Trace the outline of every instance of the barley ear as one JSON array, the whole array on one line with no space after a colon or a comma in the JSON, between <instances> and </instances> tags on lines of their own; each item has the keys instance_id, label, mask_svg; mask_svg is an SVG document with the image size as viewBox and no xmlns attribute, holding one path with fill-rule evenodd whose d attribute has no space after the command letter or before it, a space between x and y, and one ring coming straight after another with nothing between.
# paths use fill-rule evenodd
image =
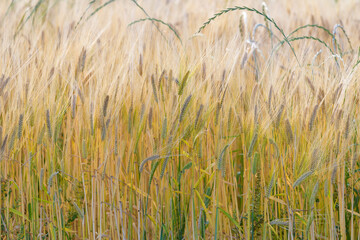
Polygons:
<instances>
[{"instance_id":1,"label":"barley ear","mask_svg":"<svg viewBox=\"0 0 360 240\"><path fill-rule=\"evenodd\" d=\"M105 98L103 106L103 116L105 119L107 112L107 111L109 100L109 96L108 94Z\"/></svg>"},{"instance_id":2,"label":"barley ear","mask_svg":"<svg viewBox=\"0 0 360 240\"><path fill-rule=\"evenodd\" d=\"M188 106L192 96L191 93L186 99L181 110L179 121L181 123L183 121L184 117L185 114Z\"/></svg>"},{"instance_id":3,"label":"barley ear","mask_svg":"<svg viewBox=\"0 0 360 240\"><path fill-rule=\"evenodd\" d=\"M221 152L218 159L218 163L217 167L219 171L220 170L223 178L224 176L225 178L225 164L224 157L226 150L229 146L229 144L225 146Z\"/></svg>"},{"instance_id":4,"label":"barley ear","mask_svg":"<svg viewBox=\"0 0 360 240\"><path fill-rule=\"evenodd\" d=\"M158 102L157 91L155 81L154 75L152 75L151 77L151 81L154 97L157 104Z\"/></svg>"},{"instance_id":5,"label":"barley ear","mask_svg":"<svg viewBox=\"0 0 360 240\"><path fill-rule=\"evenodd\" d=\"M252 139L251 143L248 150L247 157L250 158L250 156L251 156L255 145L258 137L258 134L256 133L254 133L254 135Z\"/></svg>"},{"instance_id":6,"label":"barley ear","mask_svg":"<svg viewBox=\"0 0 360 240\"><path fill-rule=\"evenodd\" d=\"M313 174L313 171L309 171L303 174L294 182L293 187L294 188L298 186L307 178Z\"/></svg>"},{"instance_id":7,"label":"barley ear","mask_svg":"<svg viewBox=\"0 0 360 240\"><path fill-rule=\"evenodd\" d=\"M314 121L315 121L318 108L318 105L316 105L313 110L309 123L309 130L312 131L314 125Z\"/></svg>"},{"instance_id":8,"label":"barley ear","mask_svg":"<svg viewBox=\"0 0 360 240\"><path fill-rule=\"evenodd\" d=\"M317 181L313 189L310 199L309 204L310 208L313 208L316 198L317 193L319 188L319 182Z\"/></svg>"},{"instance_id":9,"label":"barley ear","mask_svg":"<svg viewBox=\"0 0 360 240\"><path fill-rule=\"evenodd\" d=\"M293 135L291 125L288 119L286 119L285 124L286 130L286 134L289 142L292 142L293 140Z\"/></svg>"},{"instance_id":10,"label":"barley ear","mask_svg":"<svg viewBox=\"0 0 360 240\"><path fill-rule=\"evenodd\" d=\"M22 113L19 118L18 129L18 139L20 139L22 135L23 125L23 117L24 117Z\"/></svg>"},{"instance_id":11,"label":"barley ear","mask_svg":"<svg viewBox=\"0 0 360 240\"><path fill-rule=\"evenodd\" d=\"M180 96L182 95L188 79L190 73L191 72L187 71L181 82L179 87L178 94Z\"/></svg>"},{"instance_id":12,"label":"barley ear","mask_svg":"<svg viewBox=\"0 0 360 240\"><path fill-rule=\"evenodd\" d=\"M51 139L52 137L52 132L50 118L50 114L48 109L46 112L46 121L48 133L49 138Z\"/></svg>"},{"instance_id":13,"label":"barley ear","mask_svg":"<svg viewBox=\"0 0 360 240\"><path fill-rule=\"evenodd\" d=\"M141 173L143 170L143 168L146 163L150 161L156 160L157 159L161 157L158 155L154 155L150 157L149 157L142 161L140 165L139 170Z\"/></svg>"},{"instance_id":14,"label":"barley ear","mask_svg":"<svg viewBox=\"0 0 360 240\"><path fill-rule=\"evenodd\" d=\"M275 171L274 171L271 178L269 185L266 192L266 197L269 198L271 196L272 190L274 186L275 180Z\"/></svg>"}]
</instances>

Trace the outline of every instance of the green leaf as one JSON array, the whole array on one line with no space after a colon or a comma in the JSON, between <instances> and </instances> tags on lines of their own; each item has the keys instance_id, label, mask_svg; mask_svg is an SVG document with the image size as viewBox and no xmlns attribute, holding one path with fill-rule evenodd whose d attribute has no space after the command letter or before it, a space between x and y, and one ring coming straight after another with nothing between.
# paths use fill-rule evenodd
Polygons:
<instances>
[{"instance_id":1,"label":"green leaf","mask_svg":"<svg viewBox=\"0 0 360 240\"><path fill-rule=\"evenodd\" d=\"M222 208L218 207L218 208L224 215L228 217L231 222L240 230L241 230L241 226L240 225L236 220L232 218L230 214L229 214L224 210Z\"/></svg>"},{"instance_id":2,"label":"green leaf","mask_svg":"<svg viewBox=\"0 0 360 240\"><path fill-rule=\"evenodd\" d=\"M9 208L9 211L18 216L21 217L30 222L29 218L28 218L23 214L19 211L15 209L11 208Z\"/></svg>"}]
</instances>

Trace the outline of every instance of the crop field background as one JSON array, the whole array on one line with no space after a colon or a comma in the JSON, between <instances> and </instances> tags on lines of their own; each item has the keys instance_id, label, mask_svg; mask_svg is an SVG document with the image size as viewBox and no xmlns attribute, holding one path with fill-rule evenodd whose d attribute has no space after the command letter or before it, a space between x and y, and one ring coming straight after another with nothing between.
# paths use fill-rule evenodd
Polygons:
<instances>
[{"instance_id":1,"label":"crop field background","mask_svg":"<svg viewBox=\"0 0 360 240\"><path fill-rule=\"evenodd\" d=\"M0 0L0 223L1 239L316 239L360 239L360 135L360 81L360 2L348 0L263 1L123 0L34 0L30 1Z\"/></svg>"}]
</instances>

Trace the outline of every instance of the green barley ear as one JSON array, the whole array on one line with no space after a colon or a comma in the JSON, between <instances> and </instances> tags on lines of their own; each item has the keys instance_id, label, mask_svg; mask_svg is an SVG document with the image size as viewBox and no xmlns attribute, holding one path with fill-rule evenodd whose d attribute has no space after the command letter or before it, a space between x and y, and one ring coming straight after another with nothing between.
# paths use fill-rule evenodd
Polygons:
<instances>
[{"instance_id":1,"label":"green barley ear","mask_svg":"<svg viewBox=\"0 0 360 240\"><path fill-rule=\"evenodd\" d=\"M109 96L108 94L105 98L103 106L103 116L105 119L107 112L107 111L109 100Z\"/></svg>"},{"instance_id":2,"label":"green barley ear","mask_svg":"<svg viewBox=\"0 0 360 240\"><path fill-rule=\"evenodd\" d=\"M197 112L196 119L195 120L194 127L196 128L201 114L203 110L203 104L201 104Z\"/></svg>"},{"instance_id":3,"label":"green barley ear","mask_svg":"<svg viewBox=\"0 0 360 240\"><path fill-rule=\"evenodd\" d=\"M221 100L218 102L216 111L215 120L215 127L218 123L218 120L220 112L220 111L222 108L225 97L226 91L227 93L227 88L225 88L225 89L222 96Z\"/></svg>"},{"instance_id":4,"label":"green barley ear","mask_svg":"<svg viewBox=\"0 0 360 240\"><path fill-rule=\"evenodd\" d=\"M165 117L162 124L162 131L161 135L162 139L165 139L166 138L167 130L167 118Z\"/></svg>"},{"instance_id":5,"label":"green barley ear","mask_svg":"<svg viewBox=\"0 0 360 240\"><path fill-rule=\"evenodd\" d=\"M189 124L186 128L183 134L182 139L187 140L188 140L191 135L193 129L193 125L191 124Z\"/></svg>"},{"instance_id":6,"label":"green barley ear","mask_svg":"<svg viewBox=\"0 0 360 240\"><path fill-rule=\"evenodd\" d=\"M221 109L221 105L219 101L217 104L215 116L215 126L217 126L218 122L219 114Z\"/></svg>"},{"instance_id":7,"label":"green barley ear","mask_svg":"<svg viewBox=\"0 0 360 240\"><path fill-rule=\"evenodd\" d=\"M256 132L255 132L250 145L248 151L247 157L250 158L251 156L255 145L258 137L258 133Z\"/></svg>"},{"instance_id":8,"label":"green barley ear","mask_svg":"<svg viewBox=\"0 0 360 240\"><path fill-rule=\"evenodd\" d=\"M82 144L82 157L83 159L87 159L87 152L86 145L86 141L87 140L83 139Z\"/></svg>"},{"instance_id":9,"label":"green barley ear","mask_svg":"<svg viewBox=\"0 0 360 240\"><path fill-rule=\"evenodd\" d=\"M154 155L150 157L149 157L142 161L139 168L139 172L141 173L145 164L150 161L152 161L160 158L160 156L158 155Z\"/></svg>"},{"instance_id":10,"label":"green barley ear","mask_svg":"<svg viewBox=\"0 0 360 240\"><path fill-rule=\"evenodd\" d=\"M164 175L167 164L170 157L170 152L166 157L164 161L161 169L160 178L162 179Z\"/></svg>"},{"instance_id":11,"label":"green barley ear","mask_svg":"<svg viewBox=\"0 0 360 240\"><path fill-rule=\"evenodd\" d=\"M260 155L257 151L254 155L252 165L252 172L254 176L256 174L258 165L260 161Z\"/></svg>"},{"instance_id":12,"label":"green barley ear","mask_svg":"<svg viewBox=\"0 0 360 240\"><path fill-rule=\"evenodd\" d=\"M293 135L291 125L288 119L286 119L285 124L286 130L286 134L289 142L290 144L293 140Z\"/></svg>"},{"instance_id":13,"label":"green barley ear","mask_svg":"<svg viewBox=\"0 0 360 240\"><path fill-rule=\"evenodd\" d=\"M42 143L45 132L45 126L43 126L38 136L37 143L37 145L41 145Z\"/></svg>"},{"instance_id":14,"label":"green barley ear","mask_svg":"<svg viewBox=\"0 0 360 240\"><path fill-rule=\"evenodd\" d=\"M316 119L317 109L318 111L318 105L316 105L313 110L309 123L309 130L312 131L315 119Z\"/></svg>"},{"instance_id":15,"label":"green barley ear","mask_svg":"<svg viewBox=\"0 0 360 240\"><path fill-rule=\"evenodd\" d=\"M325 197L328 197L329 193L329 184L327 178L324 183L324 193Z\"/></svg>"},{"instance_id":16,"label":"green barley ear","mask_svg":"<svg viewBox=\"0 0 360 240\"><path fill-rule=\"evenodd\" d=\"M78 214L81 218L82 219L84 219L84 213L83 212L76 203L77 202L72 201L74 202L72 202Z\"/></svg>"},{"instance_id":17,"label":"green barley ear","mask_svg":"<svg viewBox=\"0 0 360 240\"><path fill-rule=\"evenodd\" d=\"M294 188L298 186L306 179L313 174L313 171L309 171L303 174L294 182L293 187Z\"/></svg>"},{"instance_id":18,"label":"green barley ear","mask_svg":"<svg viewBox=\"0 0 360 240\"><path fill-rule=\"evenodd\" d=\"M178 94L180 96L182 95L188 79L190 72L191 71L187 71L181 82L179 87Z\"/></svg>"},{"instance_id":19,"label":"green barley ear","mask_svg":"<svg viewBox=\"0 0 360 240\"><path fill-rule=\"evenodd\" d=\"M310 170L314 171L317 167L318 163L320 159L319 158L319 153L318 149L314 149L313 153L312 151L311 161Z\"/></svg>"},{"instance_id":20,"label":"green barley ear","mask_svg":"<svg viewBox=\"0 0 360 240\"><path fill-rule=\"evenodd\" d=\"M311 211L310 216L308 218L306 226L305 234L307 234L304 236L307 236L309 232L310 228L310 226L311 226L314 219L314 213L315 212Z\"/></svg>"},{"instance_id":21,"label":"green barley ear","mask_svg":"<svg viewBox=\"0 0 360 240\"><path fill-rule=\"evenodd\" d=\"M85 64L86 58L86 50L83 46L83 48L79 57L78 64L78 72L83 72Z\"/></svg>"},{"instance_id":22,"label":"green barley ear","mask_svg":"<svg viewBox=\"0 0 360 240\"><path fill-rule=\"evenodd\" d=\"M160 163L160 161L157 161L156 163L152 165L152 167L149 179L149 185L151 185L152 180L154 176L156 170Z\"/></svg>"},{"instance_id":23,"label":"green barley ear","mask_svg":"<svg viewBox=\"0 0 360 240\"><path fill-rule=\"evenodd\" d=\"M157 104L158 102L157 91L155 81L154 75L152 75L151 77L151 81L154 97Z\"/></svg>"},{"instance_id":24,"label":"green barley ear","mask_svg":"<svg viewBox=\"0 0 360 240\"><path fill-rule=\"evenodd\" d=\"M182 175L184 174L186 170L190 169L192 166L192 162L190 162L186 164L180 172L178 176L178 182L180 183Z\"/></svg>"},{"instance_id":25,"label":"green barley ear","mask_svg":"<svg viewBox=\"0 0 360 240\"><path fill-rule=\"evenodd\" d=\"M50 177L49 177L47 189L48 194L50 195L50 191L52 186L53 180L56 175L60 173L58 171L53 173L52 173Z\"/></svg>"},{"instance_id":26,"label":"green barley ear","mask_svg":"<svg viewBox=\"0 0 360 240\"><path fill-rule=\"evenodd\" d=\"M227 131L229 135L231 131L232 116L232 108L230 107L229 109L228 116Z\"/></svg>"},{"instance_id":27,"label":"green barley ear","mask_svg":"<svg viewBox=\"0 0 360 240\"><path fill-rule=\"evenodd\" d=\"M279 127L281 119L282 114L285 107L284 104L281 104L281 105L276 118L276 127Z\"/></svg>"},{"instance_id":28,"label":"green barley ear","mask_svg":"<svg viewBox=\"0 0 360 240\"><path fill-rule=\"evenodd\" d=\"M44 172L44 168L41 168L40 174L39 185L40 189L42 189L43 182Z\"/></svg>"},{"instance_id":29,"label":"green barley ear","mask_svg":"<svg viewBox=\"0 0 360 240\"><path fill-rule=\"evenodd\" d=\"M275 171L274 171L271 178L269 185L266 192L266 197L269 198L271 196L272 190L274 186L275 180Z\"/></svg>"},{"instance_id":30,"label":"green barley ear","mask_svg":"<svg viewBox=\"0 0 360 240\"><path fill-rule=\"evenodd\" d=\"M239 29L240 35L242 40L245 40L245 35L247 34L245 32L246 28L245 30L246 22L246 13L244 13L240 16L239 23Z\"/></svg>"},{"instance_id":31,"label":"green barley ear","mask_svg":"<svg viewBox=\"0 0 360 240\"><path fill-rule=\"evenodd\" d=\"M311 209L313 208L316 198L317 193L319 188L319 182L317 181L314 187L310 198L309 205Z\"/></svg>"},{"instance_id":32,"label":"green barley ear","mask_svg":"<svg viewBox=\"0 0 360 240\"><path fill-rule=\"evenodd\" d=\"M181 110L179 121L180 123L182 122L188 106L192 96L191 93L186 99Z\"/></svg>"},{"instance_id":33,"label":"green barley ear","mask_svg":"<svg viewBox=\"0 0 360 240\"><path fill-rule=\"evenodd\" d=\"M331 183L334 185L336 182L337 166L337 164L334 164L331 176Z\"/></svg>"},{"instance_id":34,"label":"green barley ear","mask_svg":"<svg viewBox=\"0 0 360 240\"><path fill-rule=\"evenodd\" d=\"M168 154L167 156L166 156L161 169L160 178L162 179L164 175L167 164L170 157L173 138L174 137L170 136L167 142Z\"/></svg>"},{"instance_id":35,"label":"green barley ear","mask_svg":"<svg viewBox=\"0 0 360 240\"><path fill-rule=\"evenodd\" d=\"M18 129L18 139L20 139L22 135L23 125L23 117L24 117L22 113L19 118Z\"/></svg>"},{"instance_id":36,"label":"green barley ear","mask_svg":"<svg viewBox=\"0 0 360 240\"><path fill-rule=\"evenodd\" d=\"M277 155L277 159L280 155L280 151L278 146L274 140L270 138L269 139L270 144L271 144L275 147Z\"/></svg>"},{"instance_id":37,"label":"green barley ear","mask_svg":"<svg viewBox=\"0 0 360 240\"><path fill-rule=\"evenodd\" d=\"M50 116L49 109L47 109L46 114L46 121L48 133L49 140L50 139L52 138L52 131L51 127Z\"/></svg>"},{"instance_id":38,"label":"green barley ear","mask_svg":"<svg viewBox=\"0 0 360 240\"><path fill-rule=\"evenodd\" d=\"M16 127L12 132L9 143L9 151L11 151L13 149L15 141L16 135Z\"/></svg>"},{"instance_id":39,"label":"green barley ear","mask_svg":"<svg viewBox=\"0 0 360 240\"><path fill-rule=\"evenodd\" d=\"M222 177L225 177L225 165L224 156L228 147L229 147L229 144L225 146L221 152L218 159L218 163L217 168L221 171Z\"/></svg>"}]
</instances>

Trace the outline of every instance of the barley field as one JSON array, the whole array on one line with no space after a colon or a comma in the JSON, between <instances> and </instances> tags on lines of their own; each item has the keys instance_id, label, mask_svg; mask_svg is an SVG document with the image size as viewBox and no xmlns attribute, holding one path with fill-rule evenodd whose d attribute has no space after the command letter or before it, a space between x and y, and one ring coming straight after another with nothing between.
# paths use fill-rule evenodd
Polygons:
<instances>
[{"instance_id":1,"label":"barley field","mask_svg":"<svg viewBox=\"0 0 360 240\"><path fill-rule=\"evenodd\" d=\"M4 0L0 2L0 220L1 239L172 239L360 239L360 94L360 41L359 22L360 2L355 0L253 1L210 0L206 1L176 0L34 0L26 1Z\"/></svg>"}]
</instances>

